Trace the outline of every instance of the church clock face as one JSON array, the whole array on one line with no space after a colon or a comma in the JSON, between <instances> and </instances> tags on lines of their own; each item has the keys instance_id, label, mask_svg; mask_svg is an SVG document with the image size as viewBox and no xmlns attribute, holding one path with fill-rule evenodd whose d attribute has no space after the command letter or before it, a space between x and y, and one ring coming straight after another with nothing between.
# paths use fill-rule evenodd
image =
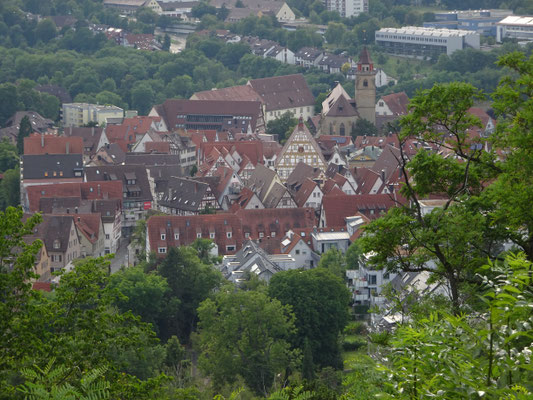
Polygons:
<instances>
[{"instance_id":1,"label":"church clock face","mask_svg":"<svg viewBox=\"0 0 533 400\"><path fill-rule=\"evenodd\" d=\"M302 146L301 145L298 149L299 154L300 153L303 153L304 151L304 147Z\"/></svg>"}]
</instances>

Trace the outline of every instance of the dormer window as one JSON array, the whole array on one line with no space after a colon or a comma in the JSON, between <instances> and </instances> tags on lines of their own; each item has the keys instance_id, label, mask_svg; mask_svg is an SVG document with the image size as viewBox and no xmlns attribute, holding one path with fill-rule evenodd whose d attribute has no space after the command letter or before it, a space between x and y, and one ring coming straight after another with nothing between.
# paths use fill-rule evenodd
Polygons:
<instances>
[{"instance_id":1,"label":"dormer window","mask_svg":"<svg viewBox=\"0 0 533 400\"><path fill-rule=\"evenodd\" d=\"M175 233L174 236L174 240L179 240L179 233Z\"/></svg>"},{"instance_id":2,"label":"dormer window","mask_svg":"<svg viewBox=\"0 0 533 400\"><path fill-rule=\"evenodd\" d=\"M227 232L227 238L232 238L232 232Z\"/></svg>"},{"instance_id":3,"label":"dormer window","mask_svg":"<svg viewBox=\"0 0 533 400\"><path fill-rule=\"evenodd\" d=\"M162 240L166 240L166 234L163 233L160 235L161 239Z\"/></svg>"},{"instance_id":4,"label":"dormer window","mask_svg":"<svg viewBox=\"0 0 533 400\"><path fill-rule=\"evenodd\" d=\"M57 238L56 240L54 240L53 244L53 248L55 249L59 249L60 247L60 242Z\"/></svg>"}]
</instances>

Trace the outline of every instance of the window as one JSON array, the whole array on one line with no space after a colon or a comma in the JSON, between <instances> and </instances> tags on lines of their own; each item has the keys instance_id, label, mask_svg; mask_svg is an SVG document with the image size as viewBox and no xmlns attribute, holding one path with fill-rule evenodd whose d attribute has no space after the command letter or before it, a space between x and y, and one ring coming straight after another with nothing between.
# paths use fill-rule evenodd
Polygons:
<instances>
[{"instance_id":1,"label":"window","mask_svg":"<svg viewBox=\"0 0 533 400\"><path fill-rule=\"evenodd\" d=\"M259 238L263 238L264 237L264 233L263 232L259 232Z\"/></svg>"},{"instance_id":2,"label":"window","mask_svg":"<svg viewBox=\"0 0 533 400\"><path fill-rule=\"evenodd\" d=\"M57 238L56 240L54 240L53 244L53 248L55 249L59 249L60 247L60 242Z\"/></svg>"},{"instance_id":3,"label":"window","mask_svg":"<svg viewBox=\"0 0 533 400\"><path fill-rule=\"evenodd\" d=\"M276 237L276 233L274 230L272 233L271 231L271 236L274 237Z\"/></svg>"},{"instance_id":4,"label":"window","mask_svg":"<svg viewBox=\"0 0 533 400\"><path fill-rule=\"evenodd\" d=\"M250 236L250 233L249 232L245 232L245 237L247 240Z\"/></svg>"},{"instance_id":5,"label":"window","mask_svg":"<svg viewBox=\"0 0 533 400\"><path fill-rule=\"evenodd\" d=\"M163 234L162 232L161 236L161 240L166 240L166 234Z\"/></svg>"},{"instance_id":6,"label":"window","mask_svg":"<svg viewBox=\"0 0 533 400\"><path fill-rule=\"evenodd\" d=\"M201 238L202 237L202 233L200 232L196 234L197 239L198 238Z\"/></svg>"},{"instance_id":7,"label":"window","mask_svg":"<svg viewBox=\"0 0 533 400\"><path fill-rule=\"evenodd\" d=\"M108 234L106 234L105 237L106 240L109 240L110 239L110 235Z\"/></svg>"},{"instance_id":8,"label":"window","mask_svg":"<svg viewBox=\"0 0 533 400\"><path fill-rule=\"evenodd\" d=\"M227 232L227 238L232 238L232 232Z\"/></svg>"},{"instance_id":9,"label":"window","mask_svg":"<svg viewBox=\"0 0 533 400\"><path fill-rule=\"evenodd\" d=\"M165 248L167 247L159 247L158 249L158 253L161 254L165 254L167 249Z\"/></svg>"},{"instance_id":10,"label":"window","mask_svg":"<svg viewBox=\"0 0 533 400\"><path fill-rule=\"evenodd\" d=\"M210 239L214 239L215 237L215 232L210 232Z\"/></svg>"},{"instance_id":11,"label":"window","mask_svg":"<svg viewBox=\"0 0 533 400\"><path fill-rule=\"evenodd\" d=\"M368 81L365 79L363 82L363 86L366 87L368 87Z\"/></svg>"},{"instance_id":12,"label":"window","mask_svg":"<svg viewBox=\"0 0 533 400\"><path fill-rule=\"evenodd\" d=\"M377 276L375 275L369 275L369 284L372 285L376 285L377 283Z\"/></svg>"},{"instance_id":13,"label":"window","mask_svg":"<svg viewBox=\"0 0 533 400\"><path fill-rule=\"evenodd\" d=\"M231 252L231 251L235 251L235 246L233 245L228 245L230 246L226 246L226 251Z\"/></svg>"},{"instance_id":14,"label":"window","mask_svg":"<svg viewBox=\"0 0 533 400\"><path fill-rule=\"evenodd\" d=\"M174 239L177 240L179 240L179 233L175 233L174 235Z\"/></svg>"},{"instance_id":15,"label":"window","mask_svg":"<svg viewBox=\"0 0 533 400\"><path fill-rule=\"evenodd\" d=\"M300 250L296 249L298 250L295 250L295 254L298 255L300 254Z\"/></svg>"}]
</instances>

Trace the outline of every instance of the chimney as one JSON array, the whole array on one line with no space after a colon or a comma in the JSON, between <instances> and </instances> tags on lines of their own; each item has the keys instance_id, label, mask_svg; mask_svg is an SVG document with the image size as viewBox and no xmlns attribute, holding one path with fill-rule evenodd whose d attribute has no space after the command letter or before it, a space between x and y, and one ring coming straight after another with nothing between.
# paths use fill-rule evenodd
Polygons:
<instances>
[{"instance_id":1,"label":"chimney","mask_svg":"<svg viewBox=\"0 0 533 400\"><path fill-rule=\"evenodd\" d=\"M69 126L69 134L71 137L72 133L72 126L73 125Z\"/></svg>"},{"instance_id":2,"label":"chimney","mask_svg":"<svg viewBox=\"0 0 533 400\"><path fill-rule=\"evenodd\" d=\"M43 149L44 147L44 134L45 133L41 134L41 145Z\"/></svg>"},{"instance_id":3,"label":"chimney","mask_svg":"<svg viewBox=\"0 0 533 400\"><path fill-rule=\"evenodd\" d=\"M68 140L66 143L66 154L70 154L69 153L70 148L69 150L69 144L70 144Z\"/></svg>"},{"instance_id":4,"label":"chimney","mask_svg":"<svg viewBox=\"0 0 533 400\"><path fill-rule=\"evenodd\" d=\"M99 197L100 195L100 193L101 189L100 191L101 188L99 183L97 186L97 193Z\"/></svg>"},{"instance_id":5,"label":"chimney","mask_svg":"<svg viewBox=\"0 0 533 400\"><path fill-rule=\"evenodd\" d=\"M68 214L70 213L70 209L68 207L66 210L67 215Z\"/></svg>"},{"instance_id":6,"label":"chimney","mask_svg":"<svg viewBox=\"0 0 533 400\"><path fill-rule=\"evenodd\" d=\"M92 127L91 128L91 136L93 136L94 138L95 130L94 126Z\"/></svg>"},{"instance_id":7,"label":"chimney","mask_svg":"<svg viewBox=\"0 0 533 400\"><path fill-rule=\"evenodd\" d=\"M381 171L381 178L383 184L385 181L385 171L383 168Z\"/></svg>"},{"instance_id":8,"label":"chimney","mask_svg":"<svg viewBox=\"0 0 533 400\"><path fill-rule=\"evenodd\" d=\"M75 210L75 214L78 214L78 208L76 205Z\"/></svg>"}]
</instances>

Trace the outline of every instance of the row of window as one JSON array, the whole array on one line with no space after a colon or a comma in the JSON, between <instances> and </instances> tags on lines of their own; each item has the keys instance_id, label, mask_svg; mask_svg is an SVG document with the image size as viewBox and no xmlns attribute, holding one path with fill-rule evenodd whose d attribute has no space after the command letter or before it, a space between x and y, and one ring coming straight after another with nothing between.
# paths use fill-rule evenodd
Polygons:
<instances>
[{"instance_id":1,"label":"row of window","mask_svg":"<svg viewBox=\"0 0 533 400\"><path fill-rule=\"evenodd\" d=\"M209 234L209 238L211 239L215 239L215 232L210 232ZM166 234L163 233L159 235L162 241L166 240ZM179 240L180 234L178 233L174 233L174 240ZM228 239L232 238L232 232L226 232L226 236ZM196 235L197 238L202 238L202 233L200 232L199 231Z\"/></svg>"},{"instance_id":2,"label":"row of window","mask_svg":"<svg viewBox=\"0 0 533 400\"><path fill-rule=\"evenodd\" d=\"M376 34L376 38L379 39L387 39L408 40L424 42L445 43L447 42L447 39L443 39L430 37L424 37L402 36L394 35L380 34Z\"/></svg>"}]
</instances>

